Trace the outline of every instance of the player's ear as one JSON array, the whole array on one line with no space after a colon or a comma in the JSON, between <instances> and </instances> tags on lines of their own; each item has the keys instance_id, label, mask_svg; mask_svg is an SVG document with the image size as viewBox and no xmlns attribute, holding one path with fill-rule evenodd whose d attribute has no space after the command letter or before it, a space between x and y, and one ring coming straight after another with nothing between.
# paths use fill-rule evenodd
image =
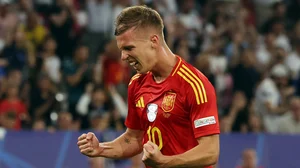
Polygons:
<instances>
[{"instance_id":1,"label":"player's ear","mask_svg":"<svg viewBox=\"0 0 300 168\"><path fill-rule=\"evenodd\" d=\"M156 49L159 44L159 36L155 34L153 34L150 38L151 43L151 47L155 49L155 47Z\"/></svg>"}]
</instances>

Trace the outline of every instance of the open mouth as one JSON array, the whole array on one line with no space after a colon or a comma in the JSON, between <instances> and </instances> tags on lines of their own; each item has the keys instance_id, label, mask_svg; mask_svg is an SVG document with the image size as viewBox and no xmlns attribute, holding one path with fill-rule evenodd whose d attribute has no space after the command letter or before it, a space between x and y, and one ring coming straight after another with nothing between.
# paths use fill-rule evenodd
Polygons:
<instances>
[{"instance_id":1,"label":"open mouth","mask_svg":"<svg viewBox=\"0 0 300 168\"><path fill-rule=\"evenodd\" d=\"M135 66L139 64L138 63L137 61L134 61L129 63L131 66Z\"/></svg>"},{"instance_id":2,"label":"open mouth","mask_svg":"<svg viewBox=\"0 0 300 168\"><path fill-rule=\"evenodd\" d=\"M129 65L132 66L136 71L138 69L139 63L136 59L132 59L128 60Z\"/></svg>"}]
</instances>

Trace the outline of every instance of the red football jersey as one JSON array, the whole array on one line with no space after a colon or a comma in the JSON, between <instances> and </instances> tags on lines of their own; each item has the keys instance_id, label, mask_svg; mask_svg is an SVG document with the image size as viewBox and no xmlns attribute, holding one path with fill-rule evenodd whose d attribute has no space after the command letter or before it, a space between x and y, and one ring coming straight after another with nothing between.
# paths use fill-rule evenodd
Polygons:
<instances>
[{"instance_id":1,"label":"red football jersey","mask_svg":"<svg viewBox=\"0 0 300 168\"><path fill-rule=\"evenodd\" d=\"M149 140L157 144L163 155L174 155L183 153L198 145L197 138L204 136L220 133L215 91L213 86L209 81L202 73L179 57L178 56L178 61L169 77L161 83L156 83L151 72L144 74L137 74L131 78L128 88L128 115L124 124L130 129L145 130L145 133L143 143L145 143Z\"/></svg>"}]
</instances>

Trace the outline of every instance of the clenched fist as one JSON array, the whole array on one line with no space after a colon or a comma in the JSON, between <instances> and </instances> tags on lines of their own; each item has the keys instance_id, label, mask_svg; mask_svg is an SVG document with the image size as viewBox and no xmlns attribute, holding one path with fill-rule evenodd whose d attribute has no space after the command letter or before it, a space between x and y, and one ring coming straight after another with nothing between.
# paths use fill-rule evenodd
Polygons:
<instances>
[{"instance_id":1,"label":"clenched fist","mask_svg":"<svg viewBox=\"0 0 300 168\"><path fill-rule=\"evenodd\" d=\"M78 136L78 140L77 144L81 153L87 156L91 157L95 157L99 156L104 149L105 148L100 145L102 144L99 144L99 140L97 138L94 133L89 132L88 134L82 134L79 138Z\"/></svg>"},{"instance_id":2,"label":"clenched fist","mask_svg":"<svg viewBox=\"0 0 300 168\"><path fill-rule=\"evenodd\" d=\"M150 141L148 141L145 145L144 143L143 154L142 161L147 165L152 167L155 168L161 168L165 167L163 162L165 158L164 154L163 156L157 145Z\"/></svg>"}]
</instances>

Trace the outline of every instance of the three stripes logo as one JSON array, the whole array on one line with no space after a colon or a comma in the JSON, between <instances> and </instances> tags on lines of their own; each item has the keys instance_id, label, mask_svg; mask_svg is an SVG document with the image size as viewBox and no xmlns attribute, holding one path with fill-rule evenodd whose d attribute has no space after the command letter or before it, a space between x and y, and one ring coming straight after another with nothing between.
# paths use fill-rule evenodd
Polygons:
<instances>
[{"instance_id":1,"label":"three stripes logo","mask_svg":"<svg viewBox=\"0 0 300 168\"><path fill-rule=\"evenodd\" d=\"M145 107L145 105L143 97L140 97L136 104L136 107L143 108Z\"/></svg>"}]
</instances>

